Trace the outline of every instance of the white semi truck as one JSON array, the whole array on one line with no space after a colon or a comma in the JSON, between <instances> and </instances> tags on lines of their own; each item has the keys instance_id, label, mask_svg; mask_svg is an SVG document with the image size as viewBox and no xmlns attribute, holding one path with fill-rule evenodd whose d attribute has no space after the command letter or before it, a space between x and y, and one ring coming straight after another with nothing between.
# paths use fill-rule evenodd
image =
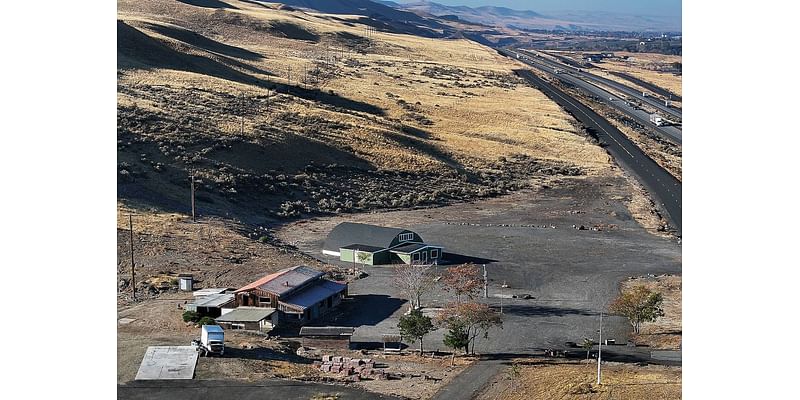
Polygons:
<instances>
[{"instance_id":1,"label":"white semi truck","mask_svg":"<svg viewBox=\"0 0 800 400\"><path fill-rule=\"evenodd\" d=\"M200 352L202 356L214 355L218 355L222 356L224 353L224 331L219 325L203 325L201 328L201 336L200 340L193 340L192 344L197 347L197 351Z\"/></svg>"},{"instance_id":2,"label":"white semi truck","mask_svg":"<svg viewBox=\"0 0 800 400\"><path fill-rule=\"evenodd\" d=\"M657 126L661 126L665 124L666 120L659 115L657 114L651 114L650 117L650 122Z\"/></svg>"}]
</instances>

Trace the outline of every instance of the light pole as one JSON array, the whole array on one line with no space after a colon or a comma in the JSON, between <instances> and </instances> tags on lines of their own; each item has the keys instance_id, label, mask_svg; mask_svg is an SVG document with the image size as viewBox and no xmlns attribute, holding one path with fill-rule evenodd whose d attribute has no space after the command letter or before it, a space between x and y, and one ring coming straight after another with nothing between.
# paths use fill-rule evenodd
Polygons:
<instances>
[{"instance_id":1,"label":"light pole","mask_svg":"<svg viewBox=\"0 0 800 400\"><path fill-rule=\"evenodd\" d=\"M597 374L597 384L600 385L601 383L601 363L602 341L602 324L603 314L601 311L600 318L600 323L599 338L598 351Z\"/></svg>"}]
</instances>

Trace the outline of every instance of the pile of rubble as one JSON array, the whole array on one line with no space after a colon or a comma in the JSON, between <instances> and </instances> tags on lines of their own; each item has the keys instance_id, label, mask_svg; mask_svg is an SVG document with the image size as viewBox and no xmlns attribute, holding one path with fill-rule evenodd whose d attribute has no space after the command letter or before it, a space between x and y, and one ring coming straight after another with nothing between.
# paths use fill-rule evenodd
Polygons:
<instances>
[{"instance_id":1,"label":"pile of rubble","mask_svg":"<svg viewBox=\"0 0 800 400\"><path fill-rule=\"evenodd\" d=\"M346 376L355 381L366 378L375 378L383 380L390 379L390 374L383 370L377 368L373 359L363 359L326 355L322 355L322 361L315 361L314 365L319 367L322 372L337 373Z\"/></svg>"}]
</instances>

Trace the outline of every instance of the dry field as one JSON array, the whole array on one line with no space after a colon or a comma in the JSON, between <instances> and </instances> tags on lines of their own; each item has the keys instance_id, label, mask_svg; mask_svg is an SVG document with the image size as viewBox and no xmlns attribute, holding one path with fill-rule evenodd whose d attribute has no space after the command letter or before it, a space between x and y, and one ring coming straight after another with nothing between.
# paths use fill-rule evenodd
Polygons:
<instances>
[{"instance_id":1,"label":"dry field","mask_svg":"<svg viewBox=\"0 0 800 400\"><path fill-rule=\"evenodd\" d=\"M634 338L637 344L646 345L658 349L680 349L682 340L682 276L664 275L662 276L633 278L622 283L621 291L628 290L635 286L642 285L653 291L662 293L664 300L663 307L665 315L654 322L641 324L641 333Z\"/></svg>"},{"instance_id":2,"label":"dry field","mask_svg":"<svg viewBox=\"0 0 800 400\"><path fill-rule=\"evenodd\" d=\"M569 116L537 90L528 87L510 72L517 64L486 47L467 40L431 39L385 32L366 33L363 17L286 11L254 3L231 1L232 8L210 8L163 0L118 2L118 147L120 196L171 211L186 212L185 190L190 169L199 179L200 204L207 214L235 216L245 220L437 204L502 194L526 184L531 176L612 174L607 155L580 133Z\"/></svg>"},{"instance_id":3,"label":"dry field","mask_svg":"<svg viewBox=\"0 0 800 400\"><path fill-rule=\"evenodd\" d=\"M682 381L681 368L652 365L638 366L632 364L604 363L602 370L602 385L596 385L596 363L579 362L549 359L522 359L518 361L520 374L512 386L508 370L498 375L485 391L477 398L482 399L518 400L581 399L603 399L628 400L657 399L661 400L678 399L682 398L681 385Z\"/></svg>"}]
</instances>

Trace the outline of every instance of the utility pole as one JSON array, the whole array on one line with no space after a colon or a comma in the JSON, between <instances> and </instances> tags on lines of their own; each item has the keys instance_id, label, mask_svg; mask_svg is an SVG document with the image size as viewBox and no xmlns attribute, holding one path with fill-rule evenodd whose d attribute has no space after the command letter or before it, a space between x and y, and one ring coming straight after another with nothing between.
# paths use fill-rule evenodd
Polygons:
<instances>
[{"instance_id":1,"label":"utility pole","mask_svg":"<svg viewBox=\"0 0 800 400\"><path fill-rule=\"evenodd\" d=\"M599 340L598 349L597 374L597 384L600 385L601 383L601 363L602 341L602 324L603 314L601 311L600 320Z\"/></svg>"},{"instance_id":2,"label":"utility pole","mask_svg":"<svg viewBox=\"0 0 800 400\"><path fill-rule=\"evenodd\" d=\"M136 302L136 296L135 273L134 249L133 240L132 214L129 214L129 222L130 242L131 264L131 284L133 291L133 301Z\"/></svg>"},{"instance_id":3,"label":"utility pole","mask_svg":"<svg viewBox=\"0 0 800 400\"><path fill-rule=\"evenodd\" d=\"M488 282L486 266L487 265L483 264L483 268L484 288L484 298L488 298Z\"/></svg>"},{"instance_id":4,"label":"utility pole","mask_svg":"<svg viewBox=\"0 0 800 400\"><path fill-rule=\"evenodd\" d=\"M195 201L195 186L194 175L193 170L190 174L190 178L191 198L191 206L192 218L193 222L196 222Z\"/></svg>"}]
</instances>

